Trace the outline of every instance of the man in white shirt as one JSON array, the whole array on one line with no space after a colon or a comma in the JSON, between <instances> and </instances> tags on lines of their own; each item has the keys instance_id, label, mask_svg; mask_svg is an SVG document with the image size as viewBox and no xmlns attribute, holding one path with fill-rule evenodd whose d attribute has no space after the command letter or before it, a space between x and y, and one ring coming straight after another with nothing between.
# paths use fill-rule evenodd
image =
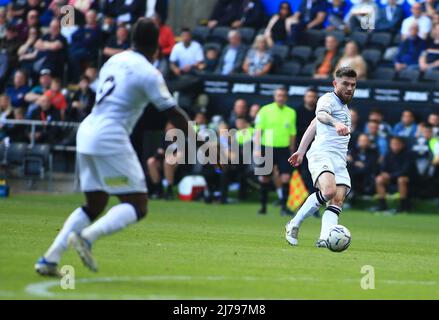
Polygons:
<instances>
[{"instance_id":1,"label":"man in white shirt","mask_svg":"<svg viewBox=\"0 0 439 320\"><path fill-rule=\"evenodd\" d=\"M403 40L410 36L410 28L415 22L418 24L419 30L418 34L420 38L426 40L432 28L432 23L430 18L423 13L422 3L414 3L411 8L412 16L409 17L403 20L401 30L401 36Z\"/></svg>"},{"instance_id":2,"label":"man in white shirt","mask_svg":"<svg viewBox=\"0 0 439 320\"><path fill-rule=\"evenodd\" d=\"M69 217L48 251L35 263L35 269L39 274L47 276L60 276L57 267L62 255L70 244L77 251L85 265L92 271L97 271L97 266L91 253L91 246L98 238L119 231L145 217L147 210L147 192L144 172L130 141L130 135L136 123L142 114L145 107L151 102L161 111L165 111L175 126L185 132L189 130L187 122L188 118L177 106L167 87L161 74L151 63L158 46L159 30L151 19L141 18L134 24L132 32L132 49L113 56L105 63L100 72L95 105L91 113L80 125L77 135L77 161L79 170L81 191L85 192L86 204L76 209ZM114 206L104 215L97 219L106 207L110 195L116 195L121 203Z\"/></svg>"},{"instance_id":3,"label":"man in white shirt","mask_svg":"<svg viewBox=\"0 0 439 320\"><path fill-rule=\"evenodd\" d=\"M203 50L201 46L198 42L192 40L192 35L190 30L186 28L182 29L181 37L182 41L176 44L173 49L170 56L170 66L171 70L175 76L179 77L186 74L190 74L198 70L202 70L204 67L204 55Z\"/></svg>"}]
</instances>

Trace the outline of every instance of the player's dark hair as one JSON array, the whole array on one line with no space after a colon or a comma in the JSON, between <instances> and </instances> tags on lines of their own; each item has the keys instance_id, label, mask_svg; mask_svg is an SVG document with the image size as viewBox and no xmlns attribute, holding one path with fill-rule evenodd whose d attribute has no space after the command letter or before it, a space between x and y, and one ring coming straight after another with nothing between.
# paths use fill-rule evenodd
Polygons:
<instances>
[{"instance_id":1,"label":"player's dark hair","mask_svg":"<svg viewBox=\"0 0 439 320\"><path fill-rule=\"evenodd\" d=\"M375 120L368 120L368 123L373 123L379 125L380 124L379 121Z\"/></svg>"},{"instance_id":2,"label":"player's dark hair","mask_svg":"<svg viewBox=\"0 0 439 320\"><path fill-rule=\"evenodd\" d=\"M152 19L144 18L139 18L132 28L131 41L133 45L134 49L142 51L144 53L151 55L155 53L158 47L159 32L158 28Z\"/></svg>"},{"instance_id":3,"label":"player's dark hair","mask_svg":"<svg viewBox=\"0 0 439 320\"><path fill-rule=\"evenodd\" d=\"M183 27L181 30L181 33L187 32L191 33L191 29L187 27Z\"/></svg>"},{"instance_id":4,"label":"player's dark hair","mask_svg":"<svg viewBox=\"0 0 439 320\"><path fill-rule=\"evenodd\" d=\"M357 74L355 70L353 68L349 67L342 67L337 70L336 70L335 74L336 78L348 77L351 78L357 78Z\"/></svg>"}]
</instances>

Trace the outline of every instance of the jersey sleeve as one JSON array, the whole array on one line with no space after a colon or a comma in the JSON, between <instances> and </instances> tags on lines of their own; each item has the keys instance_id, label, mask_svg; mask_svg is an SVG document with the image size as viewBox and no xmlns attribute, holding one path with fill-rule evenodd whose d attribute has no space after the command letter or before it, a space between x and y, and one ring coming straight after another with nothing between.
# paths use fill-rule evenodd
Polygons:
<instances>
[{"instance_id":1,"label":"jersey sleeve","mask_svg":"<svg viewBox=\"0 0 439 320\"><path fill-rule=\"evenodd\" d=\"M265 130L265 118L264 113L266 113L262 110L260 110L257 115L255 119L255 129Z\"/></svg>"},{"instance_id":2,"label":"jersey sleeve","mask_svg":"<svg viewBox=\"0 0 439 320\"><path fill-rule=\"evenodd\" d=\"M327 112L328 114L332 114L334 109L334 106L332 102L331 104L331 100L326 97L323 96L318 100L316 110L316 115L321 111Z\"/></svg>"},{"instance_id":3,"label":"jersey sleeve","mask_svg":"<svg viewBox=\"0 0 439 320\"><path fill-rule=\"evenodd\" d=\"M144 87L146 95L159 111L163 111L172 107L176 106L177 104L175 100L169 91L167 86L161 73L157 69L157 72L153 75L148 77L144 83Z\"/></svg>"},{"instance_id":4,"label":"jersey sleeve","mask_svg":"<svg viewBox=\"0 0 439 320\"><path fill-rule=\"evenodd\" d=\"M297 128L296 119L297 117L296 112L293 108L292 110L291 115L291 121L290 132L290 136L296 136L297 134Z\"/></svg>"}]
</instances>

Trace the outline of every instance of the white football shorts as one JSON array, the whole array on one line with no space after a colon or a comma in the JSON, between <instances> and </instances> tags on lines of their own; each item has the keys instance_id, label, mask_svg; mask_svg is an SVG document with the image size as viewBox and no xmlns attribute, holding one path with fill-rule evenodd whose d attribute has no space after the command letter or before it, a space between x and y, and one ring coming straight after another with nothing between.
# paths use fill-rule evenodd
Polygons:
<instances>
[{"instance_id":1,"label":"white football shorts","mask_svg":"<svg viewBox=\"0 0 439 320\"><path fill-rule=\"evenodd\" d=\"M109 194L118 195L136 193L146 193L147 189L144 172L135 152L111 155L94 155L77 153L77 163L80 182L80 187L82 192L104 191Z\"/></svg>"},{"instance_id":2,"label":"white football shorts","mask_svg":"<svg viewBox=\"0 0 439 320\"><path fill-rule=\"evenodd\" d=\"M309 171L310 171L314 186L317 187L319 177L322 173L326 172L330 172L334 174L337 185L345 185L350 191L351 187L351 181L350 176L347 169L346 157L338 153L334 152L323 152L321 151L317 152L308 152L307 155Z\"/></svg>"}]
</instances>

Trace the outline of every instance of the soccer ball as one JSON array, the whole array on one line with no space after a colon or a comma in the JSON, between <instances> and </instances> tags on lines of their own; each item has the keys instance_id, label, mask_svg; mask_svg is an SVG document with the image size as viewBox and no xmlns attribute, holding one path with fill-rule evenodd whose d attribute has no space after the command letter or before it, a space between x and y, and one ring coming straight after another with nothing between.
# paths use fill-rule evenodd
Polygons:
<instances>
[{"instance_id":1,"label":"soccer ball","mask_svg":"<svg viewBox=\"0 0 439 320\"><path fill-rule=\"evenodd\" d=\"M347 249L349 246L351 242L351 234L349 230L345 227L341 225L335 225L330 229L329 236L327 241L328 243L328 249L334 252L341 252Z\"/></svg>"}]
</instances>

